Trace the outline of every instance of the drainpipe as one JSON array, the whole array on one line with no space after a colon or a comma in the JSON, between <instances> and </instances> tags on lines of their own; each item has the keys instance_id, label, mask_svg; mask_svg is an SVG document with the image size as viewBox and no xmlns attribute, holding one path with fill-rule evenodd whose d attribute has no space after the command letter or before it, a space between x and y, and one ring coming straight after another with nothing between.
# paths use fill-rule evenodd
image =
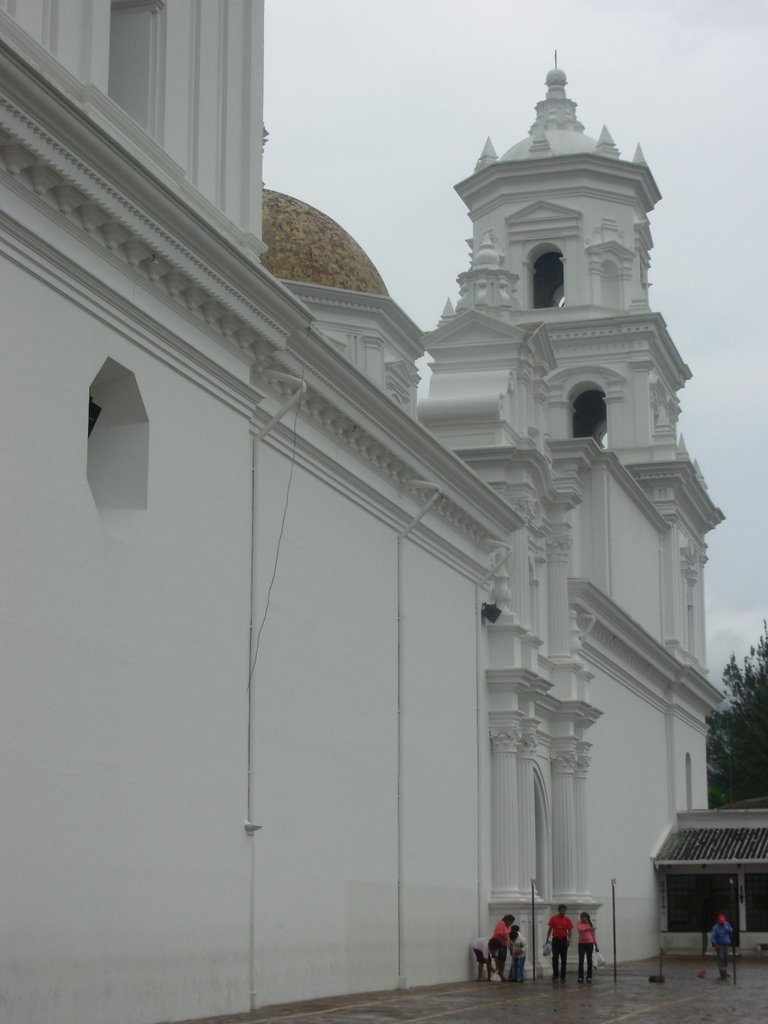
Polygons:
<instances>
[{"instance_id":1,"label":"drainpipe","mask_svg":"<svg viewBox=\"0 0 768 1024\"><path fill-rule=\"evenodd\" d=\"M476 818L478 867L477 892L477 909L478 913L477 934L482 935L486 926L487 904L483 894L481 873L482 857L484 850L484 834L482 818L482 801L483 789L481 773L482 769L482 753L485 743L485 732L482 714L482 701L483 667L481 662L482 608L482 588L493 575L503 567L513 553L512 546L499 540L490 539L489 543L493 548L491 556L493 563L492 567L476 584L475 616L476 628L475 642L476 654L476 772L477 793L476 798L477 813ZM496 562L496 556L504 552L508 552L500 561Z\"/></svg>"},{"instance_id":2,"label":"drainpipe","mask_svg":"<svg viewBox=\"0 0 768 1024\"><path fill-rule=\"evenodd\" d=\"M253 713L254 709L253 686L255 671L255 603L256 519L255 508L257 488L257 445L284 416L300 402L306 391L306 384L303 379L290 374L270 370L263 374L265 379L295 385L296 390L267 423L253 435L252 445L251 494L251 522L249 647L247 693L247 802L244 826L247 836L251 838L263 827L254 823L254 794L253 777L255 758ZM251 847L250 910L249 937L249 979L251 1012L257 1009L256 978L256 919L255 910L256 888L256 848L254 842Z\"/></svg>"},{"instance_id":3,"label":"drainpipe","mask_svg":"<svg viewBox=\"0 0 768 1024\"><path fill-rule=\"evenodd\" d=\"M402 543L442 495L442 489L437 485L428 481L410 480L407 486L414 490L432 492L427 502L413 519L397 536L397 562L396 575L397 597L397 798L396 817L397 839L397 940L398 988L407 988L407 979L403 972L404 930L402 810L402 785L403 763L402 731L404 660L403 627L404 620L403 609L402 576Z\"/></svg>"}]
</instances>

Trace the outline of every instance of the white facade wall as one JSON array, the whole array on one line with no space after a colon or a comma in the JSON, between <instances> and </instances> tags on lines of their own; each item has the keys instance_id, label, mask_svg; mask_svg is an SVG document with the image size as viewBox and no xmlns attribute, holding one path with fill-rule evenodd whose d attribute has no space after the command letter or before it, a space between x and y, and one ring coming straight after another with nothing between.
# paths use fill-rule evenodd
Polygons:
<instances>
[{"instance_id":1,"label":"white facade wall","mask_svg":"<svg viewBox=\"0 0 768 1024\"><path fill-rule=\"evenodd\" d=\"M267 1003L331 993L385 987L396 979L396 874L397 626L395 534L349 500L297 467L294 472L280 560L253 680L256 739L255 810L263 830L254 837L257 879L256 895L258 988L260 1000ZM260 624L272 571L289 462L262 443L258 455L259 485L257 497L258 561L257 619Z\"/></svg>"},{"instance_id":2,"label":"white facade wall","mask_svg":"<svg viewBox=\"0 0 768 1024\"><path fill-rule=\"evenodd\" d=\"M611 899L611 878L616 878L617 936L617 954L621 960L650 956L658 949L658 895L648 838L660 840L675 820L668 810L665 713L658 702L650 702L604 671L598 669L591 684L592 700L604 713L590 731L589 738L593 745L588 794L589 824L589 891L602 906L598 915L599 943L605 952L612 948Z\"/></svg>"},{"instance_id":3,"label":"white facade wall","mask_svg":"<svg viewBox=\"0 0 768 1024\"><path fill-rule=\"evenodd\" d=\"M248 418L161 364L114 329L6 261L0 278L7 317L2 362L18 383L3 400L3 479L16 482L3 490L3 678L7 688L2 719L3 802L10 810L2 848L2 877L13 881L2 923L3 970L15 979L4 991L8 1021L159 1019L195 1015L204 1004L222 1012L237 1007L246 975L248 844L241 830L246 741L232 743L233 726L241 722L247 660L248 570L242 555L249 542ZM150 422L148 508L99 516L86 477L88 385L108 356L135 372Z\"/></svg>"},{"instance_id":4,"label":"white facade wall","mask_svg":"<svg viewBox=\"0 0 768 1024\"><path fill-rule=\"evenodd\" d=\"M303 470L295 469L280 561L254 677L255 719L257 731L256 813L264 828L256 837L259 994L264 1002L395 986L401 970L409 985L456 977L465 970L465 936L477 923L477 769L475 615L475 585L406 538L403 542L402 599L404 649L401 710L401 810L398 824L397 532ZM258 459L260 492L271 495L258 516L259 609L269 582L288 467L287 459L261 446ZM398 959L398 841L403 898ZM461 642L445 646L447 633Z\"/></svg>"},{"instance_id":5,"label":"white facade wall","mask_svg":"<svg viewBox=\"0 0 768 1024\"><path fill-rule=\"evenodd\" d=\"M658 919L650 854L680 808L701 798L704 783L702 723L713 697L694 659L704 633L680 581L698 586L705 530L718 520L687 460L674 456L673 391L684 375L669 338L629 322L608 339L621 373L583 362L594 332L593 309L574 324L517 324L501 267L473 266L467 297L493 279L499 304L448 315L438 331L430 434L412 418L414 326L391 302L313 294L307 307L259 268L261 2L130 4L115 15L141 18L121 41L135 45L151 22L147 93L133 94L108 67L108 4L1 5L0 71L10 99L0 107L4 360L11 383L3 405L3 565L1 672L8 689L0 754L4 821L0 869L15 881L0 923L0 955L10 1024L151 1022L234 1012L291 999L466 979L468 941L508 909L525 921L531 875L536 874L539 927L559 897L599 909L603 944L611 877L618 879L621 960L654 952ZM617 458L567 433L571 384L592 379L632 412L611 434L648 488L634 493ZM667 367L653 399L667 408L654 454L645 443L652 417L642 379L622 393L624 327ZM577 217L544 202L532 219L566 223L568 269L585 297L590 283L581 222L597 227L595 201L576 189ZM651 189L646 171L632 171L616 195L625 235L634 187ZM533 222L515 199L503 226L518 242ZM86 430L90 386L105 410L89 443ZM665 635L660 635L659 539L663 537ZM498 623L479 624L479 603L498 602ZM656 520L651 508L664 472L672 480ZM81 35L59 33L63 15L81 17ZM682 485L690 489L682 525L673 524ZM344 356L347 333L364 344ZM562 431L548 438L555 406Z\"/></svg>"},{"instance_id":6,"label":"white facade wall","mask_svg":"<svg viewBox=\"0 0 768 1024\"><path fill-rule=\"evenodd\" d=\"M660 591L659 536L656 527L648 521L643 509L628 497L624 488L617 482L611 481L608 498L608 525L610 541L610 596L652 636L660 640Z\"/></svg>"},{"instance_id":7,"label":"white facade wall","mask_svg":"<svg viewBox=\"0 0 768 1024\"><path fill-rule=\"evenodd\" d=\"M478 889L478 761L476 633L477 601L475 583L458 575L406 540L403 560L406 670L402 712L404 789L403 816L403 876L405 904L403 970L409 986L461 978L466 968L467 931L477 927Z\"/></svg>"}]
</instances>

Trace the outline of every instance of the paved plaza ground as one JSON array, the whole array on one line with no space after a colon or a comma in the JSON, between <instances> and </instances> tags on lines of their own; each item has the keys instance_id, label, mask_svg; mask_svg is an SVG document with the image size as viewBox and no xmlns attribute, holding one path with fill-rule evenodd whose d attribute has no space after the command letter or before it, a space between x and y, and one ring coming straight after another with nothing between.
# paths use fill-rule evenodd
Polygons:
<instances>
[{"instance_id":1,"label":"paved plaza ground","mask_svg":"<svg viewBox=\"0 0 768 1024\"><path fill-rule=\"evenodd\" d=\"M575 970L565 983L553 983L549 975L521 984L470 982L404 990L352 995L262 1008L252 1013L205 1019L194 1024L403 1024L507 1024L519 1020L521 1024L619 1024L768 1024L768 959L739 959L736 980L720 981L713 959L677 957L664 959L664 984L649 983L648 976L658 974L658 959L619 965L615 985L611 965L597 971L592 985L577 984ZM705 967L706 978L696 976Z\"/></svg>"}]
</instances>

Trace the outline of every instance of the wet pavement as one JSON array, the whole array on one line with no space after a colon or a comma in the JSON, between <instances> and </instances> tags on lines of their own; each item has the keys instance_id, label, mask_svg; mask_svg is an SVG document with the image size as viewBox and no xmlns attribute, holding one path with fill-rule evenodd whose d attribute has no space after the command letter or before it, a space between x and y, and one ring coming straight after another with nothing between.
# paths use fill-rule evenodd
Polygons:
<instances>
[{"instance_id":1,"label":"wet pavement","mask_svg":"<svg viewBox=\"0 0 768 1024\"><path fill-rule=\"evenodd\" d=\"M735 985L733 977L721 982L713 958L674 957L664 959L664 983L650 983L649 976L658 974L658 959L619 965L615 985L612 965L597 970L592 985L577 983L575 973L563 983L554 983L548 974L522 984L467 982L396 991L349 995L261 1008L255 1012L204 1019L193 1024L338 1024L420 1024L434 1021L440 1024L508 1024L516 1018L525 1024L664 1024L768 1024L768 959L739 959ZM697 977L704 968L705 978Z\"/></svg>"}]
</instances>

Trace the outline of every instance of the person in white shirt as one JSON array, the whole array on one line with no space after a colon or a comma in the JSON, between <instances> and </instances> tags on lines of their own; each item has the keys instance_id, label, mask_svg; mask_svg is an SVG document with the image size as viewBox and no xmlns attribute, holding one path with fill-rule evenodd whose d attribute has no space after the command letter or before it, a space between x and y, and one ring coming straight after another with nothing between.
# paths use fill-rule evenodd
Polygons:
<instances>
[{"instance_id":1,"label":"person in white shirt","mask_svg":"<svg viewBox=\"0 0 768 1024\"><path fill-rule=\"evenodd\" d=\"M477 962L478 973L475 980L479 981L483 980L484 967L487 971L487 980L490 981L494 972L493 960L497 958L497 971L498 969L498 961L497 957L501 944L499 940L495 938L477 938L472 942L471 947ZM499 976L502 977L501 972L499 969Z\"/></svg>"}]
</instances>

